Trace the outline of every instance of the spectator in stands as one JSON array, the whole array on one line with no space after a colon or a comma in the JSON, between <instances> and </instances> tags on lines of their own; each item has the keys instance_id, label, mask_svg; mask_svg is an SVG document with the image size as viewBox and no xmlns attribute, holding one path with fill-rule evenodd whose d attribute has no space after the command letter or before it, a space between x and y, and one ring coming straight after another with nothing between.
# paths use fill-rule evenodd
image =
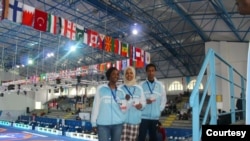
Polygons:
<instances>
[{"instance_id":1,"label":"spectator in stands","mask_svg":"<svg viewBox=\"0 0 250 141\"><path fill-rule=\"evenodd\" d=\"M146 69L147 79L141 83L142 89L143 87L144 94L146 98L146 105L142 112L142 119L139 130L139 134L138 141L145 141L145 139L147 135L148 132L149 134L149 140L152 141L156 141L157 139L157 133L156 135L157 128L157 124L163 110L164 110L166 102L167 101L165 89L163 83L159 81L155 78L156 68L157 67L153 64L147 64Z\"/></svg>"},{"instance_id":2,"label":"spectator in stands","mask_svg":"<svg viewBox=\"0 0 250 141\"><path fill-rule=\"evenodd\" d=\"M167 141L166 132L165 128L162 127L162 123L159 121L158 120L157 129L157 136L158 140L156 141Z\"/></svg>"},{"instance_id":3,"label":"spectator in stands","mask_svg":"<svg viewBox=\"0 0 250 141\"><path fill-rule=\"evenodd\" d=\"M81 120L80 116L76 116L76 120Z\"/></svg>"},{"instance_id":4,"label":"spectator in stands","mask_svg":"<svg viewBox=\"0 0 250 141\"><path fill-rule=\"evenodd\" d=\"M142 87L136 83L135 70L133 67L129 66L124 71L124 84L120 85L119 87L125 92L128 102L128 106L129 108L126 114L125 123L123 126L123 130L121 138L121 141L136 141L139 133L139 125L141 121L141 111L143 107L144 107L146 103L145 98Z\"/></svg>"},{"instance_id":5,"label":"spectator in stands","mask_svg":"<svg viewBox=\"0 0 250 141\"><path fill-rule=\"evenodd\" d=\"M243 96L242 98L242 94L241 92L241 97L237 99L236 104L237 110L242 110L243 108L242 109L243 105L242 100ZM239 118L242 119L243 119L243 112L241 112L243 111L239 112Z\"/></svg>"},{"instance_id":6,"label":"spectator in stands","mask_svg":"<svg viewBox=\"0 0 250 141\"><path fill-rule=\"evenodd\" d=\"M125 118L125 112L123 111L126 107L126 102L125 95L124 91L117 87L117 82L119 78L119 71L114 67L110 67L106 72L106 76L108 80L108 84L103 84L98 86L96 92L94 99L91 117L91 121L94 133L95 132L97 131L99 141L109 141L111 137L111 141L120 141L122 132L123 125Z\"/></svg>"},{"instance_id":7,"label":"spectator in stands","mask_svg":"<svg viewBox=\"0 0 250 141\"><path fill-rule=\"evenodd\" d=\"M57 110L59 109L59 105L58 102L56 106Z\"/></svg>"}]
</instances>

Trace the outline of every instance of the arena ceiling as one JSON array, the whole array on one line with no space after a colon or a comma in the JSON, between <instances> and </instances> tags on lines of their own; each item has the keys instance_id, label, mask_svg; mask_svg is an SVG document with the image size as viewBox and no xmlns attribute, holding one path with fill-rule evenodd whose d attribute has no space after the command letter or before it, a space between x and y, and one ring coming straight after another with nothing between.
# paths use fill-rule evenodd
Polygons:
<instances>
[{"instance_id":1,"label":"arena ceiling","mask_svg":"<svg viewBox=\"0 0 250 141\"><path fill-rule=\"evenodd\" d=\"M151 54L151 62L157 65L157 78L168 78L188 76L194 76L198 74L202 65L205 55L205 42L212 41L248 42L250 38L250 15L240 15L235 4L235 0L19 0L17 1L66 19L98 32L120 40L141 48ZM58 34L55 35L48 32L41 32L31 27L27 26L4 19L0 23L0 42L1 68L7 71L13 71L25 77L51 72L59 72L60 70L73 69L78 67L124 59L124 57L98 49L90 47L85 44L78 44L77 51L73 53L69 53L69 46L77 43ZM16 68L16 65L27 64L27 58L35 58L35 64L23 67ZM140 30L138 35L131 34L131 29L136 23ZM137 69L137 74L144 79L145 69ZM101 75L93 76L93 74L85 77L88 79L100 79ZM55 56L51 58L46 58L47 52L54 52ZM3 5L1 5L1 12L3 12Z\"/></svg>"}]
</instances>

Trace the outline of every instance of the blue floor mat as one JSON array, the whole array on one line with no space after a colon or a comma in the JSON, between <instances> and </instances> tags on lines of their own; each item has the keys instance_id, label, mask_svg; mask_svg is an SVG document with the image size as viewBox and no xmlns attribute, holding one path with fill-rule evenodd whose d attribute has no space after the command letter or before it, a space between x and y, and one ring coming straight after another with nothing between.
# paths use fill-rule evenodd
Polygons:
<instances>
[{"instance_id":1,"label":"blue floor mat","mask_svg":"<svg viewBox=\"0 0 250 141\"><path fill-rule=\"evenodd\" d=\"M12 127L0 126L0 141L88 141L86 140L76 139L64 136L54 135L42 133L32 130L27 130L19 129Z\"/></svg>"}]
</instances>

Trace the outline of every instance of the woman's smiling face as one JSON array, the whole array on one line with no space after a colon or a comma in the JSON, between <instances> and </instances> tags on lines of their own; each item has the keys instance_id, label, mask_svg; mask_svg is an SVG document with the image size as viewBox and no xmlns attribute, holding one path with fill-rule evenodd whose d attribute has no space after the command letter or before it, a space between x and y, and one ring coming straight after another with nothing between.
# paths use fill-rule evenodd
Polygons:
<instances>
[{"instance_id":1,"label":"woman's smiling face","mask_svg":"<svg viewBox=\"0 0 250 141\"><path fill-rule=\"evenodd\" d=\"M129 68L126 70L125 77L128 81L130 81L134 79L134 75L133 71Z\"/></svg>"}]
</instances>

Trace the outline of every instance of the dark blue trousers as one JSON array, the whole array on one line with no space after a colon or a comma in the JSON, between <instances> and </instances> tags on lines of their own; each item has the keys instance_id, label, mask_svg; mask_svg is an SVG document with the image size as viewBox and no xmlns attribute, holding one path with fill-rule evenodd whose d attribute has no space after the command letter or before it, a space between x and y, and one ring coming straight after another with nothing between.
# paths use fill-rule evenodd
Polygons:
<instances>
[{"instance_id":1,"label":"dark blue trousers","mask_svg":"<svg viewBox=\"0 0 250 141\"><path fill-rule=\"evenodd\" d=\"M139 130L139 134L138 141L145 141L147 134L148 132L149 137L149 141L157 141L157 126L158 120L152 120L146 119L142 119Z\"/></svg>"}]
</instances>

